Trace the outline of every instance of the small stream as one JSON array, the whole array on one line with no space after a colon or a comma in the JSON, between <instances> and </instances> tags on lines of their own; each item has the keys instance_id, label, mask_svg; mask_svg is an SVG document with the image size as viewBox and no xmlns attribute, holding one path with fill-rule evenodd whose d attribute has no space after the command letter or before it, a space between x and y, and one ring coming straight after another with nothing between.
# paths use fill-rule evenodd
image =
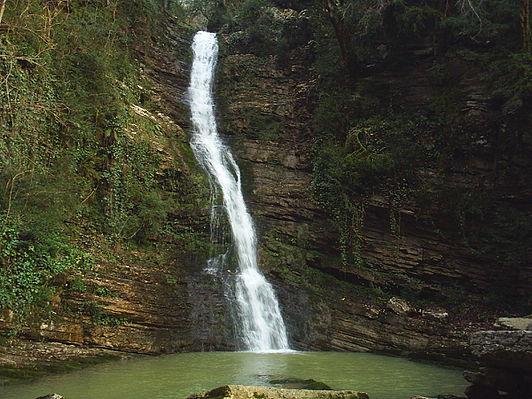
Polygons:
<instances>
[{"instance_id":1,"label":"small stream","mask_svg":"<svg viewBox=\"0 0 532 399\"><path fill-rule=\"evenodd\" d=\"M97 365L66 374L44 377L30 383L0 387L0 399L34 399L44 394L56 392L70 399L184 399L193 393L227 384L267 385L270 379L292 377L310 379L326 383L334 389L351 389L368 392L370 399L409 399L412 395L435 396L439 394L462 394L466 384L459 370L420 363L401 358L365 353L331 352L303 352L266 354L243 352L204 352L170 355L160 357L126 360Z\"/></svg>"}]
</instances>

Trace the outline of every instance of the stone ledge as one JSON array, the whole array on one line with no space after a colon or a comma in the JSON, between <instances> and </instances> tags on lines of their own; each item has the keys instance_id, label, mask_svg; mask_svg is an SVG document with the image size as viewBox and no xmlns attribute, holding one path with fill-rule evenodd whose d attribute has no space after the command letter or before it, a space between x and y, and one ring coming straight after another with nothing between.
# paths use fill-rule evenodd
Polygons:
<instances>
[{"instance_id":1,"label":"stone ledge","mask_svg":"<svg viewBox=\"0 0 532 399\"><path fill-rule=\"evenodd\" d=\"M523 369L532 371L532 331L517 330L511 331L481 331L473 334L470 338L470 342L472 353L487 363L493 366L514 369Z\"/></svg>"}]
</instances>

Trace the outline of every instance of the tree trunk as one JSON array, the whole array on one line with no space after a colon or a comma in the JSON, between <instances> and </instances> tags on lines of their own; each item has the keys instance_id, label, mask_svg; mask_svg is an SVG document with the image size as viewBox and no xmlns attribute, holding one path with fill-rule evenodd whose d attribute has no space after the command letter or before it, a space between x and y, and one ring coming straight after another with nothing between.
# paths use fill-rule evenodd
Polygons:
<instances>
[{"instance_id":1,"label":"tree trunk","mask_svg":"<svg viewBox=\"0 0 532 399\"><path fill-rule=\"evenodd\" d=\"M334 0L323 0L324 9L332 24L339 44L342 59L346 64L347 60L347 50L345 41L346 37L345 28L340 16L338 13Z\"/></svg>"},{"instance_id":2,"label":"tree trunk","mask_svg":"<svg viewBox=\"0 0 532 399\"><path fill-rule=\"evenodd\" d=\"M334 0L322 0L323 6L326 13L331 22L335 32L339 46L340 50L340 54L344 65L348 71L349 74L353 74L355 70L352 70L354 65L352 57L349 53L348 43L349 41L349 35L341 16L338 11Z\"/></svg>"},{"instance_id":3,"label":"tree trunk","mask_svg":"<svg viewBox=\"0 0 532 399\"><path fill-rule=\"evenodd\" d=\"M0 0L0 25L2 22L3 16L5 9L5 5L7 0Z\"/></svg>"},{"instance_id":4,"label":"tree trunk","mask_svg":"<svg viewBox=\"0 0 532 399\"><path fill-rule=\"evenodd\" d=\"M529 0L522 0L522 4L520 16L521 20L522 37L523 43L523 48L528 51L532 50L531 49L530 20L530 15L529 17L530 11Z\"/></svg>"}]
</instances>

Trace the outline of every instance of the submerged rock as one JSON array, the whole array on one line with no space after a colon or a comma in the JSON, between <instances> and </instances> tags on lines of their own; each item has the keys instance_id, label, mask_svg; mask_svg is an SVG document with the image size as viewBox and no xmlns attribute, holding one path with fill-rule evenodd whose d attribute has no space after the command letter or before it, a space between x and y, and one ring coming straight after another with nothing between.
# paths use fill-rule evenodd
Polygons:
<instances>
[{"instance_id":1,"label":"submerged rock","mask_svg":"<svg viewBox=\"0 0 532 399\"><path fill-rule=\"evenodd\" d=\"M290 389L284 389L271 387L253 386L228 385L212 389L214 390L199 393L191 396L187 399L280 399L369 399L368 395L365 393L346 390L342 391L320 390Z\"/></svg>"},{"instance_id":2,"label":"submerged rock","mask_svg":"<svg viewBox=\"0 0 532 399\"><path fill-rule=\"evenodd\" d=\"M292 389L320 390L331 390L332 388L326 384L322 382L316 381L312 379L288 378L280 378L278 379L270 379L268 382L279 388Z\"/></svg>"}]
</instances>

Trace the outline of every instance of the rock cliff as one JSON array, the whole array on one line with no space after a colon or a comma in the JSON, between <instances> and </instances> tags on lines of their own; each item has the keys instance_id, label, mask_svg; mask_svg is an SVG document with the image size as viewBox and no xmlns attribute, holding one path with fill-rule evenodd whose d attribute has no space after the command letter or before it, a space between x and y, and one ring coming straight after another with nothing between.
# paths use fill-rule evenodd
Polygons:
<instances>
[{"instance_id":1,"label":"rock cliff","mask_svg":"<svg viewBox=\"0 0 532 399\"><path fill-rule=\"evenodd\" d=\"M348 242L356 243L362 264L343 259L340 223L315 196L316 152L321 138L314 122L327 91L349 89L349 97L359 104L382 110L397 101L420 109L441 100L441 88L433 80L436 52L428 45L410 46L403 51L408 66L392 70L368 62L355 84L346 78L327 90L321 83L325 72L316 65L318 32L301 4L297 9L273 7L273 17L283 20L291 41L286 52L259 51L253 43L243 46L242 32L221 32L221 52L217 91L221 128L243 171L244 189L259 232L261 266L275 284L294 346L301 349L365 351L378 351L446 360L469 357L468 334L489 325L495 316L494 306L502 299L525 300L532 280L532 268L503 265L495 257L473 251L442 204L411 197L392 208L390 196L374 194L365 199L363 210L350 216L364 216ZM70 358L116 356L125 353L152 354L184 351L233 349L234 340L221 283L202 273L208 242L208 188L194 164L187 143L188 116L185 95L188 79L188 58L191 33L172 19L165 24L164 39L151 37L151 43L137 44L135 52L139 66L151 85L141 94L153 99L156 106L149 110L133 103L133 112L157 124L159 134L148 139L162 158L158 175L166 194L180 202L169 215L178 237L147 237L158 245L154 250L112 243L85 226L76 233L77 244L95 256L94 271L85 275L81 283L72 276L60 276L66 286L85 285L92 289L57 290L49 317L35 319L19 331L19 338L2 347L1 367L32 369L39 363L49 367ZM443 175L436 167L416 170L418 179L449 191L481 187L495 194L497 204L527 210L530 203L530 159L521 156L530 149L526 146L516 157L457 156ZM452 69L456 91L451 99L462 117L479 130L507 113L518 112L522 104L499 103L475 76L475 68L457 59ZM6 334L14 328L13 315L7 311L0 316L0 329ZM338 114L350 112L338 103ZM36 355L27 357L29 347Z\"/></svg>"},{"instance_id":2,"label":"rock cliff","mask_svg":"<svg viewBox=\"0 0 532 399\"><path fill-rule=\"evenodd\" d=\"M133 141L144 136L160 157L157 174L158 184L167 199L175 202L167 216L169 232L147 237L147 245L113 239L92 227L84 220L72 220L68 226L74 244L88 254L93 262L88 271L59 274L52 282L54 293L45 314L37 313L22 323L14 312L6 309L0 315L0 332L3 336L0 347L0 370L8 377L33 376L48 371L70 369L69 364L85 364L132 354L154 354L209 350L229 350L234 348L233 330L228 317L226 300L220 283L203 273L208 251L209 231L209 189L203 174L196 165L188 141L189 112L186 98L189 76L188 54L193 31L179 26L179 20L166 16L163 32L150 43L138 42L134 49L135 61L148 85L139 88L153 105L149 110L137 104L130 104L131 112L142 121L156 125L155 131L150 131L140 124L132 124L128 130L128 139Z\"/></svg>"},{"instance_id":3,"label":"rock cliff","mask_svg":"<svg viewBox=\"0 0 532 399\"><path fill-rule=\"evenodd\" d=\"M244 32L223 34L218 91L222 129L234 149L244 173L248 200L260 231L262 266L276 280L295 346L302 348L342 350L375 350L399 353L414 353L420 356L468 356L468 334L492 321L501 295L525 303L532 276L531 266L517 267L502 265L498 258L473 251L441 202L425 203L413 197L403 200L399 209L393 209L389 193L375 194L364 200L363 221L349 241L358 243L362 267L342 260L341 234L326 205L318 203L314 187L316 168L315 155L321 139L314 120L324 88L320 86L321 72L315 65L317 55L314 26L308 12L285 9L271 12L285 25L286 37L304 39L284 56L282 64L275 50L264 53L242 48L234 38ZM410 107L422 109L440 101L442 90L430 77L437 60L431 47L422 44L403 49L407 67L387 70L378 65L367 65L367 70L354 84L347 81L355 104L385 103L397 100ZM523 177L529 176L530 164L521 157L530 149L510 159L493 159L477 153L466 159L452 161L445 173L433 168L417 169L418 177L430 186L441 187L447 191L485 187L493 193L499 206L513 206L520 208L532 198ZM449 69L455 78L457 109L471 129L483 129L506 112L503 106L495 107L485 84L474 77L473 68L457 58ZM405 312L390 307L390 296L404 297L411 302ZM501 170L515 177L508 180L497 177ZM394 93L401 93L400 99L393 100ZM398 219L396 229L389 223ZM486 296L493 296L491 305Z\"/></svg>"}]
</instances>

